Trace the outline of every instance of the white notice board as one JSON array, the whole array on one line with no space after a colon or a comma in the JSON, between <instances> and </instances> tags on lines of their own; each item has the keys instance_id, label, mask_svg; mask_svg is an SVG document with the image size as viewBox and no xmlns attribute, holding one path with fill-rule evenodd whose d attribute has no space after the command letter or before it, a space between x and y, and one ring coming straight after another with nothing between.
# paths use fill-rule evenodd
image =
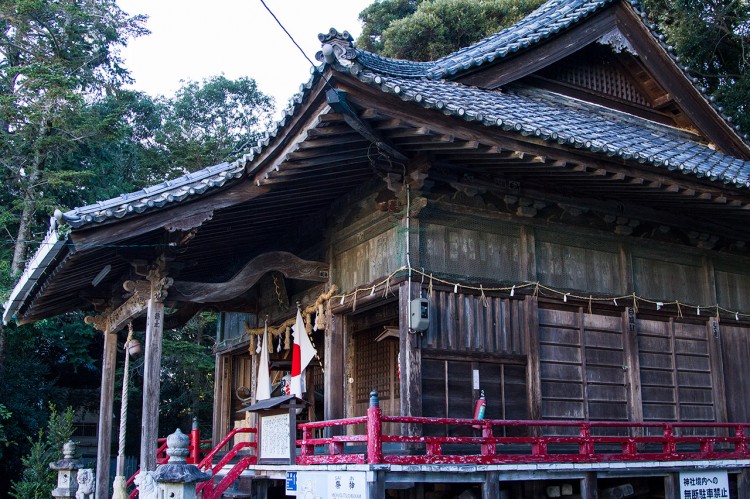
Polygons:
<instances>
[{"instance_id":1,"label":"white notice board","mask_svg":"<svg viewBox=\"0 0 750 499\"><path fill-rule=\"evenodd\" d=\"M299 499L367 499L367 473L363 471L342 471L329 472L297 472L292 486L287 479L286 496L295 496Z\"/></svg>"},{"instance_id":2,"label":"white notice board","mask_svg":"<svg viewBox=\"0 0 750 499\"><path fill-rule=\"evenodd\" d=\"M260 421L261 430L260 433L260 441L259 458L266 459L284 459L288 460L291 452L290 445L290 418L287 412L282 414L267 416L261 416Z\"/></svg>"},{"instance_id":3,"label":"white notice board","mask_svg":"<svg viewBox=\"0 0 750 499\"><path fill-rule=\"evenodd\" d=\"M728 475L726 471L720 470L707 470L695 472L684 472L680 473L680 499L715 499L730 498L729 492Z\"/></svg>"}]
</instances>

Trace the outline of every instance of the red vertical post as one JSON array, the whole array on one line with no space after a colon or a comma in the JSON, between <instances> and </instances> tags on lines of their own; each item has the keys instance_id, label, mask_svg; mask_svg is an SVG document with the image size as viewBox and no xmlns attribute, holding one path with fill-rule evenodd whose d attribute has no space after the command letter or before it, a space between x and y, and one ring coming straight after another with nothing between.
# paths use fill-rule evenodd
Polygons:
<instances>
[{"instance_id":1,"label":"red vertical post","mask_svg":"<svg viewBox=\"0 0 750 499\"><path fill-rule=\"evenodd\" d=\"M579 453L586 456L592 456L594 453L594 446L591 437L590 424L586 422L582 423L581 424L579 432L580 439L579 449Z\"/></svg>"},{"instance_id":2,"label":"red vertical post","mask_svg":"<svg viewBox=\"0 0 750 499\"><path fill-rule=\"evenodd\" d=\"M381 414L379 406L378 392L373 390L370 394L370 404L367 413L367 464L374 464L382 463L382 429Z\"/></svg>"},{"instance_id":3,"label":"red vertical post","mask_svg":"<svg viewBox=\"0 0 750 499\"><path fill-rule=\"evenodd\" d=\"M481 446L481 455L496 455L496 447L495 443L490 440L494 437L493 432L493 427L491 423L484 421L482 425L482 436L484 441Z\"/></svg>"},{"instance_id":4,"label":"red vertical post","mask_svg":"<svg viewBox=\"0 0 750 499\"><path fill-rule=\"evenodd\" d=\"M189 443L190 456L188 460L187 459L187 464L199 464L201 460L200 455L200 434L198 425L198 421L197 417L194 417L192 423L192 427L190 435L190 445Z\"/></svg>"},{"instance_id":5,"label":"red vertical post","mask_svg":"<svg viewBox=\"0 0 750 499\"><path fill-rule=\"evenodd\" d=\"M314 446L308 443L312 438L312 430L305 425L299 425L302 426L302 437L301 456L310 456L314 455Z\"/></svg>"},{"instance_id":6,"label":"red vertical post","mask_svg":"<svg viewBox=\"0 0 750 499\"><path fill-rule=\"evenodd\" d=\"M665 424L664 431L663 433L664 437L663 452L668 455L674 455L676 452L676 443L674 437L673 428L671 424Z\"/></svg>"},{"instance_id":7,"label":"red vertical post","mask_svg":"<svg viewBox=\"0 0 750 499\"><path fill-rule=\"evenodd\" d=\"M745 426L741 425L738 425L735 430L735 438L736 436L735 445L735 452L745 455L748 453L749 449L748 450L747 438L745 432Z\"/></svg>"}]
</instances>

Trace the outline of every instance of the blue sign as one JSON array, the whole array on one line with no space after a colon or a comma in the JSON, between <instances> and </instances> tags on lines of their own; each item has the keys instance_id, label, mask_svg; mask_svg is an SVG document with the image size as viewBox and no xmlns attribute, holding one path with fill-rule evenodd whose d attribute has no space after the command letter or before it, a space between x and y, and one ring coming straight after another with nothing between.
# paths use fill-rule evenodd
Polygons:
<instances>
[{"instance_id":1,"label":"blue sign","mask_svg":"<svg viewBox=\"0 0 750 499\"><path fill-rule=\"evenodd\" d=\"M286 474L286 495L290 495L297 496L297 472L288 471Z\"/></svg>"}]
</instances>

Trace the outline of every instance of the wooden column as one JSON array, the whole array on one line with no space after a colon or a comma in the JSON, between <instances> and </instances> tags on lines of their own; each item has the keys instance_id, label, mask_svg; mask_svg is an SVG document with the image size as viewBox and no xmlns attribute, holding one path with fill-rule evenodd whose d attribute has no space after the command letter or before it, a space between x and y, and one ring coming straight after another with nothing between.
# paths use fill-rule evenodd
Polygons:
<instances>
[{"instance_id":1,"label":"wooden column","mask_svg":"<svg viewBox=\"0 0 750 499\"><path fill-rule=\"evenodd\" d=\"M680 495L679 474L675 473L671 473L666 475L664 479L664 483L665 499L680 499Z\"/></svg>"},{"instance_id":2,"label":"wooden column","mask_svg":"<svg viewBox=\"0 0 750 499\"><path fill-rule=\"evenodd\" d=\"M151 285L150 294L147 309L147 322L145 344L142 419L140 467L140 471L156 471L156 453L157 447L160 392L160 374L164 307L163 300L166 296L166 290L173 281L165 276L163 262L151 268L147 278Z\"/></svg>"},{"instance_id":3,"label":"wooden column","mask_svg":"<svg viewBox=\"0 0 750 499\"><path fill-rule=\"evenodd\" d=\"M113 404L117 342L117 333L105 333L102 364L102 370L97 445L96 480L96 499L105 499L109 497L109 489L110 469Z\"/></svg>"},{"instance_id":4,"label":"wooden column","mask_svg":"<svg viewBox=\"0 0 750 499\"><path fill-rule=\"evenodd\" d=\"M580 495L581 499L598 499L598 493L597 478L595 473L587 473L580 481L581 494Z\"/></svg>"},{"instance_id":5,"label":"wooden column","mask_svg":"<svg viewBox=\"0 0 750 499\"><path fill-rule=\"evenodd\" d=\"M96 485L96 499L107 499L109 495L109 476L111 452L112 421L117 340L117 332L135 318L140 316L145 310L146 301L143 295L146 288L141 281L126 281L122 287L132 295L128 300L115 309L109 309L104 313L98 316L86 316L84 322L104 333L104 343L98 432Z\"/></svg>"},{"instance_id":6,"label":"wooden column","mask_svg":"<svg viewBox=\"0 0 750 499\"><path fill-rule=\"evenodd\" d=\"M738 497L743 498L750 497L750 469L744 468L737 476Z\"/></svg>"},{"instance_id":7,"label":"wooden column","mask_svg":"<svg viewBox=\"0 0 750 499\"><path fill-rule=\"evenodd\" d=\"M400 402L401 414L407 416L422 416L421 369L421 334L409 332L409 304L412 298L419 296L420 288L419 283L412 283L410 296L408 281L404 281L399 288L399 322L400 326L399 339L399 361L401 377L400 382ZM403 434L412 435L419 435L419 424L404 424L402 428Z\"/></svg>"},{"instance_id":8,"label":"wooden column","mask_svg":"<svg viewBox=\"0 0 750 499\"><path fill-rule=\"evenodd\" d=\"M529 419L534 420L542 419L541 402L542 397L541 393L540 354L539 332L538 321L538 301L536 297L528 296L523 300L523 332L527 348L527 399L529 406Z\"/></svg>"},{"instance_id":9,"label":"wooden column","mask_svg":"<svg viewBox=\"0 0 750 499\"><path fill-rule=\"evenodd\" d=\"M324 376L324 420L339 419L344 418L344 389L345 385L344 358L344 318L340 315L335 315L329 311L326 315L324 358L325 371ZM326 436L334 435L333 430L326 428Z\"/></svg>"},{"instance_id":10,"label":"wooden column","mask_svg":"<svg viewBox=\"0 0 750 499\"><path fill-rule=\"evenodd\" d=\"M374 476L374 480L371 482L367 482L367 493L368 499L385 499L385 479L384 472L380 471L373 472Z\"/></svg>"},{"instance_id":11,"label":"wooden column","mask_svg":"<svg viewBox=\"0 0 750 499\"><path fill-rule=\"evenodd\" d=\"M482 499L500 499L499 472L487 472L485 476L485 480L482 486Z\"/></svg>"},{"instance_id":12,"label":"wooden column","mask_svg":"<svg viewBox=\"0 0 750 499\"><path fill-rule=\"evenodd\" d=\"M520 229L519 277L523 280L533 282L537 280L537 271L535 235L533 227L523 226Z\"/></svg>"},{"instance_id":13,"label":"wooden column","mask_svg":"<svg viewBox=\"0 0 750 499\"><path fill-rule=\"evenodd\" d=\"M642 397L640 375L640 362L637 332L637 321L634 307L626 307L622 315L623 344L625 353L625 362L624 367L627 367L626 376L628 404L628 417L630 421L639 422L643 421ZM637 428L637 436L643 433Z\"/></svg>"}]
</instances>

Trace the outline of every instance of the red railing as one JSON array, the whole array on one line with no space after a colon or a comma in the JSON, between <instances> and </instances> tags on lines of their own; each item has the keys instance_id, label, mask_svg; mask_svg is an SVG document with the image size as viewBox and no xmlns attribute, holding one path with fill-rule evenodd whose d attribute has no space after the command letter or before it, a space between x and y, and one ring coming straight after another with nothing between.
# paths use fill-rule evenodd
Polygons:
<instances>
[{"instance_id":1,"label":"red railing","mask_svg":"<svg viewBox=\"0 0 750 499\"><path fill-rule=\"evenodd\" d=\"M301 450L296 463L302 465L327 464L493 464L555 462L572 463L736 459L750 459L748 423L632 423L628 422L475 420L469 419L382 416L378 405L371 405L366 417L300 424L303 439L296 441ZM384 422L422 426L423 433L432 433L429 428L448 429L474 436L415 436L393 435L382 432ZM366 423L366 433L319 438L312 438L314 431L324 428L339 428L339 433L346 433L353 425Z\"/></svg>"},{"instance_id":2,"label":"red railing","mask_svg":"<svg viewBox=\"0 0 750 499\"><path fill-rule=\"evenodd\" d=\"M196 488L196 494L202 493L202 499L214 499L221 498L222 495L241 474L249 466L257 463L257 442L253 441L247 442L240 442L236 444L214 465L211 463L221 449L228 445L235 435L240 434L257 434L256 428L237 428L229 432L229 433L213 450L208 453L198 466L201 471L211 470L213 477L226 465L237 456L239 452L245 449L253 449L252 454L242 457L216 485L212 479L198 484Z\"/></svg>"},{"instance_id":3,"label":"red railing","mask_svg":"<svg viewBox=\"0 0 750 499\"><path fill-rule=\"evenodd\" d=\"M198 464L199 462L202 467L207 460L210 466L211 460L218 450L222 448L236 433L231 433L231 436L223 440L221 444L207 454L201 446L204 444L210 444L212 440L201 440L199 430L196 421L189 436L189 454L186 458L186 464ZM157 441L159 446L156 452L156 461L157 465L167 463L169 458L166 452L167 448L166 438L159 438ZM126 491L134 486L135 477L138 475L140 470L138 470L126 481ZM129 494L129 499L133 499L138 496L138 490L134 488ZM254 432L255 430L248 430L243 432ZM206 456L201 460L202 455Z\"/></svg>"}]
</instances>

